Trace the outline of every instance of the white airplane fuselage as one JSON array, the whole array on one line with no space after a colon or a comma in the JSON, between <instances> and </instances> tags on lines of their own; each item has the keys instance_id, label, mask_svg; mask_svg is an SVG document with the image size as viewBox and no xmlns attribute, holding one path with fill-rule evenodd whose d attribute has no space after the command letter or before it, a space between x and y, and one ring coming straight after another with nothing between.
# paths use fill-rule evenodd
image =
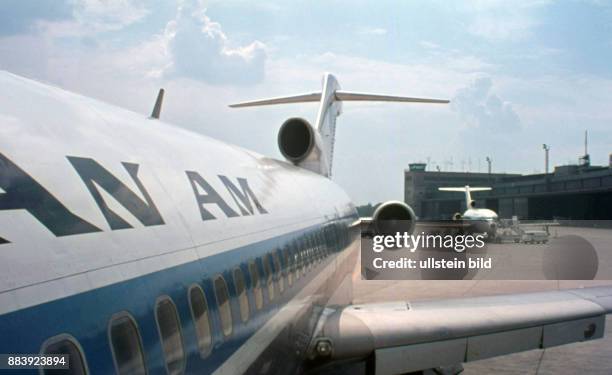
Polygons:
<instances>
[{"instance_id":1,"label":"white airplane fuselage","mask_svg":"<svg viewBox=\"0 0 612 375\"><path fill-rule=\"evenodd\" d=\"M498 215L492 210L484 208L470 208L465 211L462 216L462 220L466 222L471 224L472 231L480 233L486 233L488 238L493 238L495 237L498 224Z\"/></svg>"},{"instance_id":2,"label":"white airplane fuselage","mask_svg":"<svg viewBox=\"0 0 612 375\"><path fill-rule=\"evenodd\" d=\"M113 325L119 319L130 320L139 335L144 370L151 375L169 372L234 374L248 372L290 373L303 365L317 319L326 305L350 303L352 274L357 257L358 226L350 226L358 217L354 206L344 191L327 178L315 173L116 107L0 71L0 255L0 353L41 353L57 340L67 339L79 348L89 374L115 373L122 360L113 350ZM175 307L178 341L172 341L181 347L169 354L162 338L166 335L159 322L160 304ZM207 317L197 320L191 291L203 291L207 306ZM209 325L209 337L198 330L197 324ZM223 284L229 297L229 305L224 302ZM261 282L255 283L253 274L257 273Z\"/></svg>"}]
</instances>

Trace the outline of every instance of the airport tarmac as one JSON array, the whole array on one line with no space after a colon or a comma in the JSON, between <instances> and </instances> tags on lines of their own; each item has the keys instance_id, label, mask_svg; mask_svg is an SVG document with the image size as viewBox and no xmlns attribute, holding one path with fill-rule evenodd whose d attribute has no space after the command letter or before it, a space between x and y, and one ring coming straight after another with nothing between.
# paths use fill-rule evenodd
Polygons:
<instances>
[{"instance_id":1,"label":"airport tarmac","mask_svg":"<svg viewBox=\"0 0 612 375\"><path fill-rule=\"evenodd\" d=\"M567 289L601 285L612 285L612 280L605 280L597 276L595 280L496 280L477 278L469 280L362 280L357 276L354 291L354 303L367 303L396 300L423 300L478 296L497 294ZM464 374L472 375L489 374L498 374L511 375L518 374L602 374L612 375L612 315L606 318L606 329L604 338L594 341L520 353L464 364ZM592 243L597 250L600 264L612 265L612 230L596 229L575 229L571 232L578 233ZM559 227L558 231L562 234L566 229ZM359 264L355 273L360 274Z\"/></svg>"}]
</instances>

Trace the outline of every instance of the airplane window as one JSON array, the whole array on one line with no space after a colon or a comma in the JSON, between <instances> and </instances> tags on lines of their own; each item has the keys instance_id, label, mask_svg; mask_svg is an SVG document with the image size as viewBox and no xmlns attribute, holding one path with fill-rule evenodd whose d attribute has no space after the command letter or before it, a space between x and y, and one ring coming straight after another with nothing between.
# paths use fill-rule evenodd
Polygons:
<instances>
[{"instance_id":1,"label":"airplane window","mask_svg":"<svg viewBox=\"0 0 612 375\"><path fill-rule=\"evenodd\" d=\"M202 289L199 286L195 285L189 289L189 302L198 340L198 346L202 356L206 356L210 352L212 341L212 337L210 327L210 319L207 301Z\"/></svg>"},{"instance_id":2,"label":"airplane window","mask_svg":"<svg viewBox=\"0 0 612 375\"><path fill-rule=\"evenodd\" d=\"M156 313L156 317L161 341L165 359L167 370L170 375L183 373L185 365L185 359L182 338L181 328L175 305L169 297L165 297L157 302Z\"/></svg>"},{"instance_id":3,"label":"airplane window","mask_svg":"<svg viewBox=\"0 0 612 375\"><path fill-rule=\"evenodd\" d=\"M321 233L321 240L320 238L322 248L326 256L330 255L330 250L329 248L327 239L326 234L323 230Z\"/></svg>"},{"instance_id":4,"label":"airplane window","mask_svg":"<svg viewBox=\"0 0 612 375\"><path fill-rule=\"evenodd\" d=\"M310 250L310 255L313 266L315 266L315 264L317 260L316 250L314 244L314 242L312 238L312 234L307 237L308 242L308 246Z\"/></svg>"},{"instance_id":5,"label":"airplane window","mask_svg":"<svg viewBox=\"0 0 612 375\"><path fill-rule=\"evenodd\" d=\"M292 241L292 253L293 263L292 261L295 271L295 277L297 281L301 276L301 271L302 267L299 249L299 246L297 240Z\"/></svg>"},{"instance_id":6,"label":"airplane window","mask_svg":"<svg viewBox=\"0 0 612 375\"><path fill-rule=\"evenodd\" d=\"M306 241L308 251L307 249L307 252L310 265L311 263L314 267L314 263L316 262L316 260L314 252L314 248L311 239L310 235L308 235L305 239Z\"/></svg>"},{"instance_id":7,"label":"airplane window","mask_svg":"<svg viewBox=\"0 0 612 375\"><path fill-rule=\"evenodd\" d=\"M340 248L339 237L338 229L337 225L334 225L333 228L333 232L334 248L337 252Z\"/></svg>"},{"instance_id":8,"label":"airplane window","mask_svg":"<svg viewBox=\"0 0 612 375\"><path fill-rule=\"evenodd\" d=\"M313 240L314 244L319 260L323 259L322 258L322 255L318 237L318 235L319 234L315 233L313 235Z\"/></svg>"},{"instance_id":9,"label":"airplane window","mask_svg":"<svg viewBox=\"0 0 612 375\"><path fill-rule=\"evenodd\" d=\"M273 253L273 259L275 268L275 272L278 280L279 289L280 293L283 293L285 288L284 287L284 273L281 267L280 256L279 257L280 251L281 250L277 250L277 251Z\"/></svg>"},{"instance_id":10,"label":"airplane window","mask_svg":"<svg viewBox=\"0 0 612 375\"><path fill-rule=\"evenodd\" d=\"M214 282L214 286L218 309L222 328L224 336L228 336L231 335L233 329L232 324L232 319L230 305L229 295L227 285L223 277L220 275L215 278Z\"/></svg>"},{"instance_id":11,"label":"airplane window","mask_svg":"<svg viewBox=\"0 0 612 375\"><path fill-rule=\"evenodd\" d=\"M274 292L273 275L272 271L271 258L270 254L266 254L264 258L264 268L266 280L266 282L268 289L268 293L269 301L273 301L275 297Z\"/></svg>"},{"instance_id":12,"label":"airplane window","mask_svg":"<svg viewBox=\"0 0 612 375\"><path fill-rule=\"evenodd\" d=\"M305 251L304 244L302 240L303 239L299 239L298 244L299 248L299 252L300 266L302 272L302 276L306 275L307 268L307 264L305 255Z\"/></svg>"},{"instance_id":13,"label":"airplane window","mask_svg":"<svg viewBox=\"0 0 612 375\"><path fill-rule=\"evenodd\" d=\"M325 229L325 238L327 251L331 254L333 251L333 247L332 242L333 242L332 238L331 229L328 225Z\"/></svg>"},{"instance_id":14,"label":"airplane window","mask_svg":"<svg viewBox=\"0 0 612 375\"><path fill-rule=\"evenodd\" d=\"M311 244L308 238L307 237L305 238L306 254L308 265L308 270L310 271L314 264L313 250L311 246Z\"/></svg>"},{"instance_id":15,"label":"airplane window","mask_svg":"<svg viewBox=\"0 0 612 375\"><path fill-rule=\"evenodd\" d=\"M111 319L109 326L109 337L117 374L146 374L145 364L140 337L137 325L131 316L126 313L122 313Z\"/></svg>"},{"instance_id":16,"label":"airplane window","mask_svg":"<svg viewBox=\"0 0 612 375\"><path fill-rule=\"evenodd\" d=\"M77 375L87 374L84 358L75 340L71 337L67 337L67 335L61 335L56 338L52 338L45 343L42 352L44 354L53 354L51 355L66 354L69 356L68 363L69 361L69 369L65 369L61 370L57 369L47 369L43 370L43 374L48 375L58 375L62 374Z\"/></svg>"},{"instance_id":17,"label":"airplane window","mask_svg":"<svg viewBox=\"0 0 612 375\"><path fill-rule=\"evenodd\" d=\"M248 298L246 293L245 282L243 274L240 268L235 268L233 274L234 282L239 303L240 309L240 313L242 322L246 322L249 317L249 311Z\"/></svg>"},{"instance_id":18,"label":"airplane window","mask_svg":"<svg viewBox=\"0 0 612 375\"><path fill-rule=\"evenodd\" d=\"M286 266L287 280L289 286L292 286L293 282L293 270L292 257L290 254L290 249L289 247L285 247L283 254L284 261Z\"/></svg>"},{"instance_id":19,"label":"airplane window","mask_svg":"<svg viewBox=\"0 0 612 375\"><path fill-rule=\"evenodd\" d=\"M317 259L318 262L320 263L323 257L322 254L321 249L319 245L318 238L316 233L314 233L312 237L312 241L313 241Z\"/></svg>"},{"instance_id":20,"label":"airplane window","mask_svg":"<svg viewBox=\"0 0 612 375\"><path fill-rule=\"evenodd\" d=\"M260 283L260 279L259 272L257 266L253 260L249 264L249 271L251 279L251 286L253 291L255 302L256 307L258 310L262 308L263 304L263 296L261 287Z\"/></svg>"},{"instance_id":21,"label":"airplane window","mask_svg":"<svg viewBox=\"0 0 612 375\"><path fill-rule=\"evenodd\" d=\"M320 250L321 253L323 258L326 258L328 254L327 253L324 245L324 241L323 234L320 230L317 234L317 239Z\"/></svg>"},{"instance_id":22,"label":"airplane window","mask_svg":"<svg viewBox=\"0 0 612 375\"><path fill-rule=\"evenodd\" d=\"M301 260L303 267L303 274L305 275L308 270L310 269L310 265L309 260L307 256L307 246L305 241L303 238L299 241L301 246L300 253Z\"/></svg>"},{"instance_id":23,"label":"airplane window","mask_svg":"<svg viewBox=\"0 0 612 375\"><path fill-rule=\"evenodd\" d=\"M303 265L303 269L304 275L309 269L309 260L307 255L308 253L307 244L304 238L300 238L300 252L301 260Z\"/></svg>"}]
</instances>

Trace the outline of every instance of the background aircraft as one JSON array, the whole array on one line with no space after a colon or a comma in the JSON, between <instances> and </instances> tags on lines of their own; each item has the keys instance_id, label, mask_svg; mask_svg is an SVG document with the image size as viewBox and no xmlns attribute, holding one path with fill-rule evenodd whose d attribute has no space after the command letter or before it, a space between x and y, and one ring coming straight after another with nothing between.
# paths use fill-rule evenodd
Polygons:
<instances>
[{"instance_id":1,"label":"background aircraft","mask_svg":"<svg viewBox=\"0 0 612 375\"><path fill-rule=\"evenodd\" d=\"M475 231L487 233L489 239L493 239L495 236L497 227L498 215L492 210L485 208L476 208L476 202L472 199L471 192L486 191L490 191L492 187L471 187L467 185L463 187L441 187L437 190L451 192L465 192L465 197L466 209L463 214L456 213L453 217L453 220L463 220L472 224Z\"/></svg>"},{"instance_id":2,"label":"background aircraft","mask_svg":"<svg viewBox=\"0 0 612 375\"><path fill-rule=\"evenodd\" d=\"M320 105L315 127L302 119L288 119L280 128L278 144L288 162L278 161L159 121L161 103L151 118L0 71L0 353L70 354L70 374L292 373L319 372L365 362L368 371L382 374L401 373L457 364L508 353L600 338L604 331L605 315L612 310L612 287L422 302L399 301L379 304L351 305L352 282L359 251L358 215L350 199L331 179L335 125L342 101L369 100L439 103L446 101L360 94L342 91L333 75L324 75L322 92L242 104L238 106L317 101ZM411 215L404 204L383 204L374 219L397 220Z\"/></svg>"}]
</instances>

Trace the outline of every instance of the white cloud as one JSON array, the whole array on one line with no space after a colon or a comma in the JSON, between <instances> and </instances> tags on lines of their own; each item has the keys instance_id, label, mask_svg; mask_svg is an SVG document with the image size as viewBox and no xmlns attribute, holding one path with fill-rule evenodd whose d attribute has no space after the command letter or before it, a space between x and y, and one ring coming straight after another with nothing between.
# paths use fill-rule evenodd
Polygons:
<instances>
[{"instance_id":1,"label":"white cloud","mask_svg":"<svg viewBox=\"0 0 612 375\"><path fill-rule=\"evenodd\" d=\"M256 40L247 45L232 47L231 42L222 29L220 24L211 20L207 15L205 9L198 9L194 10L190 7L183 7L179 10L177 18L169 23L165 32L165 38L167 42L167 50L172 59L164 74L191 78L214 84L251 84L259 82L263 79L266 59L266 46L261 42Z\"/></svg>"},{"instance_id":2,"label":"white cloud","mask_svg":"<svg viewBox=\"0 0 612 375\"><path fill-rule=\"evenodd\" d=\"M487 77L482 77L475 80L468 86L458 90L452 101L452 108L458 112L463 118L471 124L476 131L480 131L496 133L506 133L518 130L521 126L521 122L519 117L513 108L511 103L501 100L493 91L491 78Z\"/></svg>"}]
</instances>

